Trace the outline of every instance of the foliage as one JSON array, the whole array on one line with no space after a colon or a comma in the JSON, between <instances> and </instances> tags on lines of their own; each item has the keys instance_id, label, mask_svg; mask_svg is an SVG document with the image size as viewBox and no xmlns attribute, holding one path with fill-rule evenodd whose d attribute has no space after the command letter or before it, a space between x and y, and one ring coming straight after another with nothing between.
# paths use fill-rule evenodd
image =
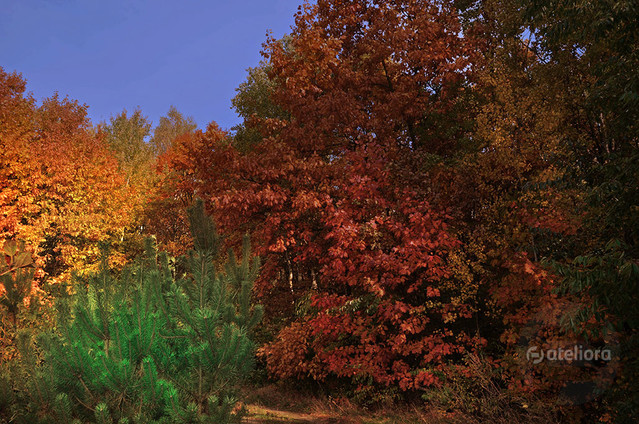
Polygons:
<instances>
[{"instance_id":1,"label":"foliage","mask_svg":"<svg viewBox=\"0 0 639 424\"><path fill-rule=\"evenodd\" d=\"M30 253L25 250L24 241L19 245L14 241L5 242L1 252L3 257L0 263L0 288L1 292L0 305L6 307L7 311L10 315L15 326L15 317L19 305L29 293L31 289L31 283L33 279L34 267L33 261Z\"/></svg>"},{"instance_id":2,"label":"foliage","mask_svg":"<svg viewBox=\"0 0 639 424\"><path fill-rule=\"evenodd\" d=\"M604 22L598 29L615 37L590 40L573 44L557 41L558 34L581 34L570 24L554 33L553 7L532 1L529 9L517 1L443 2L412 1L388 2L335 0L306 4L299 11L291 34L282 40L267 40L263 62L240 87L234 104L245 120L231 140L214 127L185 139L164 157L174 185L165 196L203 195L234 246L243 232L250 231L266 264L257 288L266 305L268 333L280 335L260 350L273 376L283 378L337 379L369 393L371 385L413 391L439 384L442 372L461 363L464 351L482 349L502 362L504 383L520 397L534 392L554 403L561 386L578 377L572 371L525 367L517 360L522 335L533 320L542 319L546 343L576 339L578 328L561 328L557 312L573 301L587 308L598 294L559 290L566 274L560 268L547 266L606 243L591 236L607 233L609 228L633 242L634 163L622 141L606 144L601 135L623 134L615 122L632 129L630 122L617 117L632 94L620 96L626 103L606 103L599 112L592 93L603 96L601 81L617 81L618 69L591 65L590 44L594 53L619 52L635 57L618 43L622 35ZM577 4L559 7L562 13L605 13L593 5L580 10ZM632 9L619 4L617 16ZM618 86L633 87L628 80Z\"/></svg>"},{"instance_id":3,"label":"foliage","mask_svg":"<svg viewBox=\"0 0 639 424\"><path fill-rule=\"evenodd\" d=\"M0 356L0 366L12 357L15 352L14 340L19 326L19 314L24 307L25 300L30 303L35 266L31 253L26 250L24 242L6 241L0 251L0 345L2 354Z\"/></svg>"},{"instance_id":4,"label":"foliage","mask_svg":"<svg viewBox=\"0 0 639 424\"><path fill-rule=\"evenodd\" d=\"M473 288L461 287L455 236L448 231L447 207L425 189L432 177L423 160L448 155L454 147L447 143L464 129L462 123L441 120L456 108L474 41L463 37L453 7L425 2L405 2L398 5L337 2L322 2L305 8L298 15L293 33L284 41L269 40L266 53L270 63L250 73L247 83L241 87L235 104L243 114L251 113L251 124L264 138L254 136L249 150L242 139L230 143L213 127L186 140L167 155L168 167L181 176L177 193L197 193L209 199L220 224L230 235L250 230L258 243L255 248L265 259L264 275L257 288L265 298L269 320L291 312L291 302L309 300L308 316L295 317L298 321L280 333L280 340L262 349L270 368L276 376L359 379L367 384L399 386L402 390L417 389L435 383L431 368L464 350L482 345L471 326ZM439 40L425 51L420 48L426 37ZM443 123L434 129L430 122Z\"/></svg>"},{"instance_id":5,"label":"foliage","mask_svg":"<svg viewBox=\"0 0 639 424\"><path fill-rule=\"evenodd\" d=\"M528 0L319 0L300 7L290 34L279 40L267 38L263 58L236 90L233 106L243 121L228 134L212 122L204 132L172 107L147 144L151 126L138 109L130 118L125 111L95 135L89 128L84 106L55 96L39 106L25 92L21 76L0 72L0 238L24 238L33 249L37 275L64 280L71 270L86 271L99 241L126 240L126 231L154 233L160 245L177 256L195 247L175 269L190 270L195 286L171 277L165 261L148 260L115 279L105 269L79 292L66 327L68 348L78 341L75 351L92 385L61 375L39 385L44 401L30 411L52 411L68 420L82 413L98 422L136 408L141 398L156 419L170 408L183 414L207 411L207 397L219 390L217 373L207 371L203 357L212 343L202 339L204 322L213 316L201 299L224 299L228 325L216 335L244 340L257 317L249 306L249 285L237 281L252 281L265 309L265 322L255 332L261 358L272 378L314 381L351 392L354 398L369 404L394 398L421 398L441 409L452 409L481 422L542 420L631 421L639 406L637 290L639 271L638 139L639 97L637 42L637 7L632 1ZM524 359L526 347L555 348L572 344L599 346L613 341L618 346L613 363L534 364ZM241 248L248 233L264 263L259 278L246 261L223 274L212 274L219 247ZM190 237L186 206L200 196L227 238ZM147 341L133 359L119 354L125 346L111 337L114 332ZM25 290L10 282L4 305L18 305ZM564 394L580 384L594 388L581 402ZM67 387L56 399L45 397L55 381ZM158 322L164 327L127 328L140 317L139 323ZM201 382L201 390L186 390L192 380ZM232 375L245 361L220 371ZM29 345L28 337L18 336L21 349ZM159 361L169 347L178 353ZM248 357L249 344L237 347Z\"/></svg>"},{"instance_id":6,"label":"foliage","mask_svg":"<svg viewBox=\"0 0 639 424\"><path fill-rule=\"evenodd\" d=\"M224 273L215 272L214 262L219 254L220 237L200 201L188 212L196 249L182 260L187 273L177 279L166 253L157 254L153 242L149 239L145 257L123 271L119 278L114 277L104 258L99 272L86 278L73 295L59 301L57 308L59 315L55 334L38 337L37 347L43 351L41 366L29 333L22 333L19 345L22 359L12 367L13 384L25 398L11 406L10 410L17 422L69 422L73 419L96 422L171 423L203 422L220 423L239 420L240 410L236 408L236 386L250 371L253 354L249 333L261 319L261 308L250 303L252 283L260 266L257 258L251 260L248 238L244 245L242 261L238 262L230 253Z\"/></svg>"},{"instance_id":7,"label":"foliage","mask_svg":"<svg viewBox=\"0 0 639 424\"><path fill-rule=\"evenodd\" d=\"M25 83L21 76L0 71L0 239L20 239L33 248L37 267L36 277L40 280L47 275L50 284L66 280L72 270L81 271L98 256L97 242L111 240L122 232L129 222L131 207L115 162L102 140L91 131L86 114L86 107L68 99L61 99L56 95L37 106L31 96L25 96Z\"/></svg>"},{"instance_id":8,"label":"foliage","mask_svg":"<svg viewBox=\"0 0 639 424\"><path fill-rule=\"evenodd\" d=\"M636 4L626 1L602 2L585 2L523 1L525 22L535 37L534 47L544 59L543 68L557 68L562 79L571 74L580 78L570 88L580 94L572 109L579 112L573 114L573 134L567 138L576 148L577 165L572 170L567 184L582 191L585 201L580 209L584 218L582 230L585 236L565 257L551 263L562 276L561 292L572 294L586 300L577 315L567 314L566 321L592 337L602 337L614 330L619 340L623 375L608 392L612 412L620 421L632 419L639 408L639 393L634 382L639 374L636 355L638 324L635 307L630 306L637 302L637 266L639 259L637 224L637 178L639 174L639 135L637 125L639 113L639 87L636 73L626 71L639 65L636 43L638 21Z\"/></svg>"},{"instance_id":9,"label":"foliage","mask_svg":"<svg viewBox=\"0 0 639 424\"><path fill-rule=\"evenodd\" d=\"M127 184L132 180L136 179L136 174L146 169L142 164L150 159L150 148L146 142L146 138L150 135L151 124L146 117L143 116L140 109L136 109L129 118L126 109L115 117L111 117L110 123L102 128L109 147L114 153L123 172L127 179Z\"/></svg>"},{"instance_id":10,"label":"foliage","mask_svg":"<svg viewBox=\"0 0 639 424\"><path fill-rule=\"evenodd\" d=\"M148 233L156 235L159 243L174 255L184 254L190 245L188 219L184 212L185 208L197 197L206 198L207 192L187 170L192 165L204 168L211 168L213 164L209 155L214 154L213 146L227 137L215 124L210 124L205 134L200 131L184 134L173 140L172 149L159 157L157 166L160 177L149 203L145 209L144 220L144 225ZM194 149L202 149L206 151L205 155L201 155ZM184 171L173 164L178 162L183 164ZM220 173L225 172L224 168L215 170Z\"/></svg>"},{"instance_id":11,"label":"foliage","mask_svg":"<svg viewBox=\"0 0 639 424\"><path fill-rule=\"evenodd\" d=\"M265 119L287 119L287 114L273 101L272 97L277 86L275 82L267 76L272 69L267 62L262 61L257 67L249 68L246 80L236 90L236 96L231 100L236 113L245 121L232 128L235 132L233 139L234 145L240 150L245 150L261 140L262 136L260 123Z\"/></svg>"},{"instance_id":12,"label":"foliage","mask_svg":"<svg viewBox=\"0 0 639 424\"><path fill-rule=\"evenodd\" d=\"M174 106L171 106L166 116L161 117L159 123L153 131L153 135L149 141L155 155L161 155L170 149L175 139L178 137L195 131L197 127L192 117L185 118Z\"/></svg>"}]
</instances>

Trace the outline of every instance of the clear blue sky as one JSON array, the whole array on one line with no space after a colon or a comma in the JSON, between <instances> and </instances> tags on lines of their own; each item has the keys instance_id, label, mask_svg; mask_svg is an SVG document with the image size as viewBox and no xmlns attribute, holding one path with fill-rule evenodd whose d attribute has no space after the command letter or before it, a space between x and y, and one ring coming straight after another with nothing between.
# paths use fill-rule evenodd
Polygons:
<instances>
[{"instance_id":1,"label":"clear blue sky","mask_svg":"<svg viewBox=\"0 0 639 424\"><path fill-rule=\"evenodd\" d=\"M130 112L138 106L156 125L172 104L183 114L193 116L202 129L213 119L226 129L240 121L230 107L235 88L245 79L247 67L258 65L260 53L268 29L278 38L289 32L298 6L304 0L181 0L0 0L0 64L7 72L18 71L28 81L27 88L38 100L50 96L56 91L88 105L90 118L95 123L108 119L125 108Z\"/></svg>"}]
</instances>

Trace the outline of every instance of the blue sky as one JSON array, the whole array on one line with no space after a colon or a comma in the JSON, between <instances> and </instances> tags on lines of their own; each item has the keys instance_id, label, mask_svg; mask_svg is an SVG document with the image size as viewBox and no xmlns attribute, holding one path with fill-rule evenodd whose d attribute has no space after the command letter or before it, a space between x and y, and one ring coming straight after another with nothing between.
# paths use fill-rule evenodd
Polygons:
<instances>
[{"instance_id":1,"label":"blue sky","mask_svg":"<svg viewBox=\"0 0 639 424\"><path fill-rule=\"evenodd\" d=\"M233 1L201 0L0 0L0 64L7 72L18 71L28 82L27 88L38 100L50 96L56 91L88 105L90 118L95 123L108 119L125 108L132 112L137 106L156 124L173 104L184 114L192 116L202 129L213 120L226 129L240 121L230 107L237 86L245 79L247 67L256 66L261 58L260 51L268 29L278 38L290 31L298 5L304 0L237 0Z\"/></svg>"}]
</instances>

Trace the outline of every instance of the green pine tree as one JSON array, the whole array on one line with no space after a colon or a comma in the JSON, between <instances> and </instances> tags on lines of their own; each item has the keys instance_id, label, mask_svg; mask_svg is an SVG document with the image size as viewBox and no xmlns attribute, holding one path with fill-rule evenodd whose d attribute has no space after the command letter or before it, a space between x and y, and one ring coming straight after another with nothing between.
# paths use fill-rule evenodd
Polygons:
<instances>
[{"instance_id":1,"label":"green pine tree","mask_svg":"<svg viewBox=\"0 0 639 424\"><path fill-rule=\"evenodd\" d=\"M23 400L23 422L47 422L144 423L222 423L239 421L240 415L236 411L238 383L249 373L253 364L254 346L248 335L261 319L262 308L251 303L251 290L259 268L258 258L251 259L248 238L240 262L231 253L222 273L214 265L219 259L221 240L213 222L206 214L202 202L198 201L189 211L195 249L180 261L180 267L172 267L170 258L164 253L158 253L152 240L147 241L145 257L117 274L109 269L106 253L98 273L85 279L76 278L74 294L60 299L57 305L58 319L55 333L38 337L36 350L30 336L24 335L21 364L30 366L28 400ZM43 353L41 362L36 355L40 348ZM182 275L176 276L176 268L184 269Z\"/></svg>"}]
</instances>

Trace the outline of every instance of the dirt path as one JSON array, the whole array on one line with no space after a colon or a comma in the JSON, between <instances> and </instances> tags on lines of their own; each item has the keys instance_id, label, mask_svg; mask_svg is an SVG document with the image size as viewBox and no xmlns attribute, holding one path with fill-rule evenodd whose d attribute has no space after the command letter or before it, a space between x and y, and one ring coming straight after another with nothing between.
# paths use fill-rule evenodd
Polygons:
<instances>
[{"instance_id":1,"label":"dirt path","mask_svg":"<svg viewBox=\"0 0 639 424\"><path fill-rule=\"evenodd\" d=\"M322 414L314 414L298 413L273 409L255 405L247 405L248 413L242 423L251 424L330 424L347 423L352 424L361 423L361 421L350 418L344 418Z\"/></svg>"}]
</instances>

